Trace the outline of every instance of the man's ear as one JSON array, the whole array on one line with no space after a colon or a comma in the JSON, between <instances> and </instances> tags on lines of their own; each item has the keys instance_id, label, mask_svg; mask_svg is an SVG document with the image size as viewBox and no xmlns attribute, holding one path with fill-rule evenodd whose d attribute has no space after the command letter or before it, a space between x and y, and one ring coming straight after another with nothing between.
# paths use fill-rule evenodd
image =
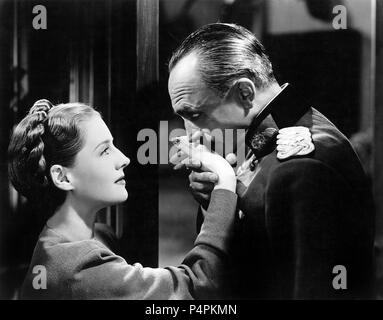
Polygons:
<instances>
[{"instance_id":1,"label":"man's ear","mask_svg":"<svg viewBox=\"0 0 383 320\"><path fill-rule=\"evenodd\" d=\"M58 188L65 191L69 191L74 189L73 184L72 186L71 180L66 168L60 165L53 165L50 169L50 173L53 184Z\"/></svg>"},{"instance_id":2,"label":"man's ear","mask_svg":"<svg viewBox=\"0 0 383 320\"><path fill-rule=\"evenodd\" d=\"M254 84L250 79L246 78L240 78L233 84L232 88L234 96L240 105L241 105L246 109L251 109L253 106L253 102L256 91L255 85Z\"/></svg>"}]
</instances>

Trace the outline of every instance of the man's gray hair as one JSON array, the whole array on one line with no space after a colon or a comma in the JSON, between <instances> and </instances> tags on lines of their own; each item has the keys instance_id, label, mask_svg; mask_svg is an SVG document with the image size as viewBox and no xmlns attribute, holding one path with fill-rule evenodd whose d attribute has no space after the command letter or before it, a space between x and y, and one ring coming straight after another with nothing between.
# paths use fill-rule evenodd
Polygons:
<instances>
[{"instance_id":1,"label":"man's gray hair","mask_svg":"<svg viewBox=\"0 0 383 320\"><path fill-rule=\"evenodd\" d=\"M199 58L199 70L203 80L210 88L218 90L220 94L226 93L236 79L246 77L252 80L257 88L262 88L266 87L275 81L271 63L262 44L258 40L255 35L243 27L234 24L214 23L203 26L194 32L187 37L173 54L169 62L169 73L173 69L178 62L184 57L193 52L197 54Z\"/></svg>"}]
</instances>

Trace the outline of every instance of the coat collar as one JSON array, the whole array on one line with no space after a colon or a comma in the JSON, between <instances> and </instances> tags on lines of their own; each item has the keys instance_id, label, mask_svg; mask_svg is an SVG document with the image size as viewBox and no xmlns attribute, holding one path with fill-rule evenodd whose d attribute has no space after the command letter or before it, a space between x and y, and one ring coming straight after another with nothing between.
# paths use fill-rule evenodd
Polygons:
<instances>
[{"instance_id":1,"label":"coat collar","mask_svg":"<svg viewBox=\"0 0 383 320\"><path fill-rule=\"evenodd\" d=\"M291 85L287 83L282 86L282 89L279 94L272 99L260 112L253 120L246 133L245 142L247 147L250 148L251 152L258 159L270 153L275 149L278 130L287 127L294 126L303 115L310 109L308 105L294 90ZM260 129L260 125L270 114L276 125L268 127L268 128L261 132Z\"/></svg>"}]
</instances>

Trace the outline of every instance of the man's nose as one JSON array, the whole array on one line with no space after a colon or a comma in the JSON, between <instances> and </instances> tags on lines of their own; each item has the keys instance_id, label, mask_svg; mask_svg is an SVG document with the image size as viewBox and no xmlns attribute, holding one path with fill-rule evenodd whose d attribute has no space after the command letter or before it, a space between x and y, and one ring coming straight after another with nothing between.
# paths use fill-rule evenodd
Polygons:
<instances>
[{"instance_id":1,"label":"man's nose","mask_svg":"<svg viewBox=\"0 0 383 320\"><path fill-rule=\"evenodd\" d=\"M201 129L189 120L185 119L184 120L184 124L186 132L188 136L193 134L195 132Z\"/></svg>"}]
</instances>

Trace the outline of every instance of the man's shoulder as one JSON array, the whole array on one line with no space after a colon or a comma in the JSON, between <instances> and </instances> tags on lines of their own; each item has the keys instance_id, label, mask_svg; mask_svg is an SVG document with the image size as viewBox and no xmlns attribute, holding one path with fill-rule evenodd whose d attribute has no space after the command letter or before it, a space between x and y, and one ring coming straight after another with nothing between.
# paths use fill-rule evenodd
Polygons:
<instances>
[{"instance_id":1,"label":"man's shoulder","mask_svg":"<svg viewBox=\"0 0 383 320\"><path fill-rule=\"evenodd\" d=\"M321 161L309 156L297 157L293 157L282 160L278 159L276 150L274 152L263 158L258 165L256 174L244 194L244 198L252 202L257 201L263 201L263 197L269 193L281 192L287 194L298 188L303 189L298 186L309 185L313 188L317 188L319 179L325 175L333 179L337 179L337 173L330 167Z\"/></svg>"},{"instance_id":2,"label":"man's shoulder","mask_svg":"<svg viewBox=\"0 0 383 320\"><path fill-rule=\"evenodd\" d=\"M293 180L297 181L302 179L311 178L317 175L322 172L328 172L332 174L337 175L336 170L326 163L312 156L292 157L284 160L280 160L275 154L267 156L269 158L264 160L271 163L270 167L263 173L267 175L268 184L273 180L280 179L284 180L286 179Z\"/></svg>"},{"instance_id":3,"label":"man's shoulder","mask_svg":"<svg viewBox=\"0 0 383 320\"><path fill-rule=\"evenodd\" d=\"M318 148L322 148L326 152L334 151L343 152L351 152L352 148L350 143L347 137L328 119L325 116L315 109L312 109L311 115L312 119L312 123L309 128L312 135L312 139L314 143Z\"/></svg>"},{"instance_id":4,"label":"man's shoulder","mask_svg":"<svg viewBox=\"0 0 383 320\"><path fill-rule=\"evenodd\" d=\"M262 159L258 165L258 171L251 183L249 187L251 189L256 186L263 186L262 188L266 190L271 186L277 186L282 189L290 187L308 181L323 180L324 176L328 177L328 183L336 180L338 184L348 184L343 175L343 171L340 170L342 160L335 162L333 159L332 151L326 150L326 146L319 145L314 143L316 149L310 154L299 156L296 155L282 160L278 158L276 150ZM349 166L344 159L344 165Z\"/></svg>"},{"instance_id":5,"label":"man's shoulder","mask_svg":"<svg viewBox=\"0 0 383 320\"><path fill-rule=\"evenodd\" d=\"M324 167L335 172L339 172L343 175L351 174L353 172L360 171L361 167L359 160L349 141L346 136L341 133L334 124L318 111L312 108L302 119L296 126L302 125L308 127L314 148L311 152L303 155L295 154L283 159L278 158L278 150L274 151L260 160L260 172L269 175L275 171L282 172L301 172L303 168L311 168L315 171L315 168Z\"/></svg>"},{"instance_id":6,"label":"man's shoulder","mask_svg":"<svg viewBox=\"0 0 383 320\"><path fill-rule=\"evenodd\" d=\"M310 181L321 180L327 179L329 183L335 180L344 181L335 169L326 163L313 157L302 157L300 158L292 158L282 162L279 161L272 169L269 173L268 185L278 185L282 188L287 187L290 185L297 185L303 181L309 180Z\"/></svg>"}]
</instances>

